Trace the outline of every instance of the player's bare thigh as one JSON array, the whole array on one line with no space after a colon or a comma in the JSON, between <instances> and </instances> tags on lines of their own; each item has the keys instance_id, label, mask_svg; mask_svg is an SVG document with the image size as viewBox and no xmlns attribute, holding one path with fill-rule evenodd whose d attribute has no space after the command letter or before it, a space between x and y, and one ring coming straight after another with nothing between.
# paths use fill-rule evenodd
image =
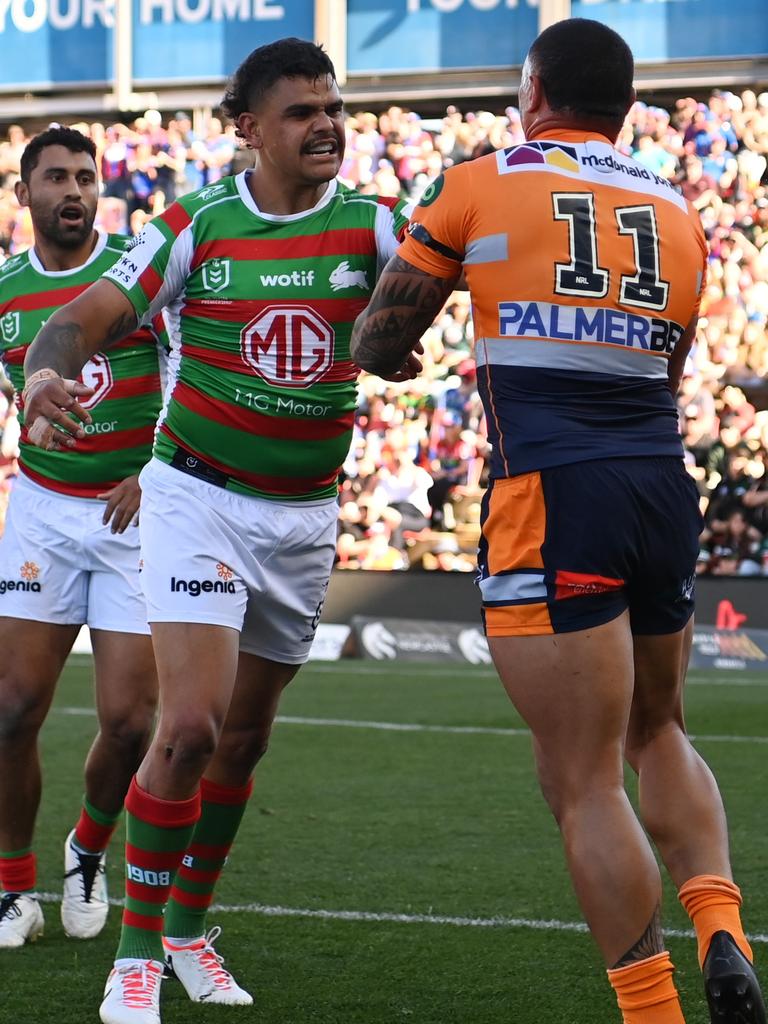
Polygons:
<instances>
[{"instance_id":1,"label":"player's bare thigh","mask_svg":"<svg viewBox=\"0 0 768 1024\"><path fill-rule=\"evenodd\" d=\"M572 788L576 793L587 781L602 776L613 781L620 772L624 740L631 707L633 682L632 642L628 613L624 613L607 623L581 631L541 636L489 637L489 646L500 678L512 702L532 730L541 783L550 801L563 799Z\"/></svg>"},{"instance_id":2,"label":"player's bare thigh","mask_svg":"<svg viewBox=\"0 0 768 1024\"><path fill-rule=\"evenodd\" d=\"M158 681L151 635L95 629L91 629L96 689L96 709L101 725L108 724L118 729L132 721L137 729L142 722L150 726L158 696Z\"/></svg>"},{"instance_id":3,"label":"player's bare thigh","mask_svg":"<svg viewBox=\"0 0 768 1024\"><path fill-rule=\"evenodd\" d=\"M48 712L59 676L80 628L78 625L64 625L34 621L13 617L0 617L0 716L2 734L7 738L23 719L27 728L41 726Z\"/></svg>"},{"instance_id":4,"label":"player's bare thigh","mask_svg":"<svg viewBox=\"0 0 768 1024\"><path fill-rule=\"evenodd\" d=\"M671 726L684 730L683 709L683 691L693 634L693 619L691 618L683 629L674 633L659 635L637 635L633 637L635 672L635 683L632 710L628 732L628 753L652 739L661 730Z\"/></svg>"}]
</instances>

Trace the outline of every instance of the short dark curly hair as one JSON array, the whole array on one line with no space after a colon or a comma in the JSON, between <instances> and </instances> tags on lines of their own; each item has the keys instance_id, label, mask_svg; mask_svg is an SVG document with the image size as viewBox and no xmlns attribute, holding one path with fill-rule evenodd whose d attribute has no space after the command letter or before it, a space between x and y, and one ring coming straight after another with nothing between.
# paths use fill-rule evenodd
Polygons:
<instances>
[{"instance_id":1,"label":"short dark curly hair","mask_svg":"<svg viewBox=\"0 0 768 1024\"><path fill-rule=\"evenodd\" d=\"M623 38L605 24L589 19L573 18L558 22L545 29L531 45L528 55L532 71L541 78L548 103L553 110L564 110L576 115L622 121L632 102L634 66L632 52Z\"/></svg>"},{"instance_id":2,"label":"short dark curly hair","mask_svg":"<svg viewBox=\"0 0 768 1024\"><path fill-rule=\"evenodd\" d=\"M84 152L90 155L95 163L96 157L96 147L92 140L77 130L61 126L56 126L50 128L34 137L26 147L21 157L20 166L20 173L21 179L25 184L29 184L31 174L38 164L41 152L46 148L56 145L64 147L73 153Z\"/></svg>"},{"instance_id":3,"label":"short dark curly hair","mask_svg":"<svg viewBox=\"0 0 768 1024\"><path fill-rule=\"evenodd\" d=\"M303 78L313 80L329 75L335 82L336 76L333 64L322 47L309 41L293 37L287 37L255 49L241 64L236 71L220 104L223 113L234 121L243 113L254 108L271 88L282 78Z\"/></svg>"}]
</instances>

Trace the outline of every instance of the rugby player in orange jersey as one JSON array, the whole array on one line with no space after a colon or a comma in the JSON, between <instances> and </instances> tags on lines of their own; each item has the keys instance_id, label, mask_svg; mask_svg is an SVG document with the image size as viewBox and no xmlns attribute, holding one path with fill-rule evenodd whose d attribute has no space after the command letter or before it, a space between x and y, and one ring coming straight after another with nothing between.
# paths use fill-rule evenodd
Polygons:
<instances>
[{"instance_id":1,"label":"rugby player in orange jersey","mask_svg":"<svg viewBox=\"0 0 768 1024\"><path fill-rule=\"evenodd\" d=\"M496 668L511 699L532 730L539 781L561 831L574 889L609 972L625 1024L679 1024L684 1020L661 930L661 877L643 825L653 840L695 925L711 1020L720 1024L765 1024L764 1007L739 915L740 893L732 879L724 810L714 777L685 735L682 693L691 640L695 563L701 522L695 488L685 472L673 397L693 335L706 266L706 243L695 211L667 182L613 148L634 96L632 54L620 36L596 21L573 19L551 26L534 41L524 66L519 101L527 142L450 169L427 189L410 225L408 237L388 265L353 333L352 358L366 370L382 374L401 365L437 313L463 270L472 299L478 376L492 447L491 480L483 505L478 574L486 632ZM625 757L640 776L640 822L622 785Z\"/></svg>"}]
</instances>

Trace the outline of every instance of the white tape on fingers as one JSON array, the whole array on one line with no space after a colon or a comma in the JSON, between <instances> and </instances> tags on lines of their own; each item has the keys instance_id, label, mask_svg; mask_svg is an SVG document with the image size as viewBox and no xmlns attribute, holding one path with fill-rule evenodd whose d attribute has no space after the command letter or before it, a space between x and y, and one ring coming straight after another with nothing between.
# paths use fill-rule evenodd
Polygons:
<instances>
[{"instance_id":1,"label":"white tape on fingers","mask_svg":"<svg viewBox=\"0 0 768 1024\"><path fill-rule=\"evenodd\" d=\"M74 396L75 392L75 386L78 382L74 380L62 378L61 383L64 388L70 395Z\"/></svg>"},{"instance_id":2,"label":"white tape on fingers","mask_svg":"<svg viewBox=\"0 0 768 1024\"><path fill-rule=\"evenodd\" d=\"M28 430L28 438L30 442L37 446L46 450L50 448L50 443L53 438L53 427L45 417L39 416Z\"/></svg>"}]
</instances>

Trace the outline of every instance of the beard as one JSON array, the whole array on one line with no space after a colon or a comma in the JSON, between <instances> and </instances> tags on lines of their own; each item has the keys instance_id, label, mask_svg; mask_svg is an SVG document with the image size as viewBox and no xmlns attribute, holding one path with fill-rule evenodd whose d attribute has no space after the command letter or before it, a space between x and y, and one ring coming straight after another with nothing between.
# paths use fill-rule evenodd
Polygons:
<instances>
[{"instance_id":1,"label":"beard","mask_svg":"<svg viewBox=\"0 0 768 1024\"><path fill-rule=\"evenodd\" d=\"M86 242L92 234L95 217L95 209L91 211L84 207L83 221L77 222L69 222L60 216L61 207L38 214L33 203L30 208L35 233L41 235L49 242L65 250L78 248Z\"/></svg>"}]
</instances>

